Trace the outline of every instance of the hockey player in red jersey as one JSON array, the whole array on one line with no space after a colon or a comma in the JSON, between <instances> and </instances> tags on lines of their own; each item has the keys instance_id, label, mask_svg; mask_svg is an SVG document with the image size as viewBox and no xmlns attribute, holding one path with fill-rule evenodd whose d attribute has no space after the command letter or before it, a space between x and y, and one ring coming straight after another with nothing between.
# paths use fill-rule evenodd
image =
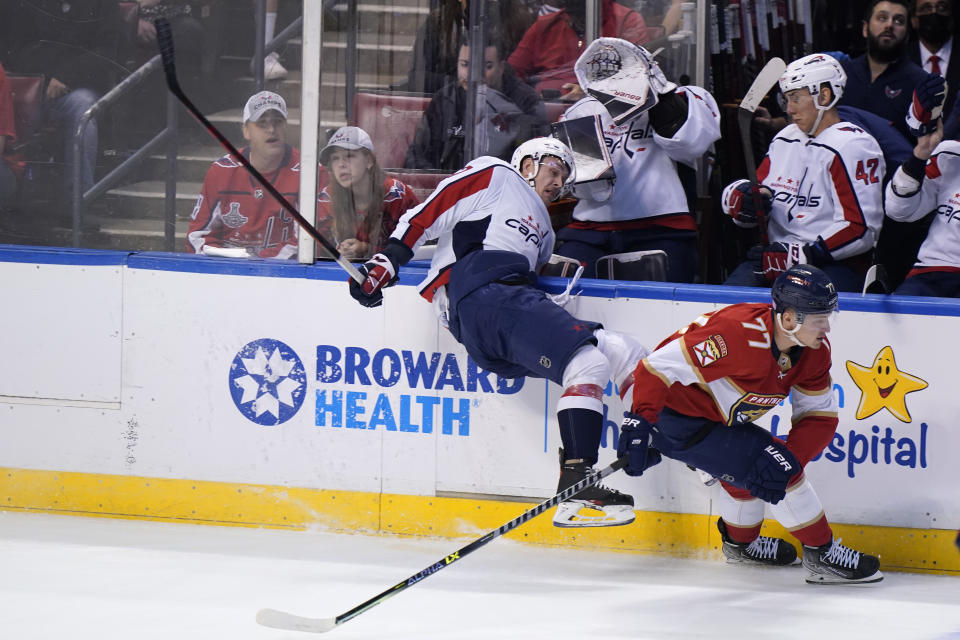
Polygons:
<instances>
[{"instance_id":1,"label":"hockey player in red jersey","mask_svg":"<svg viewBox=\"0 0 960 640\"><path fill-rule=\"evenodd\" d=\"M252 177L239 162L228 154L215 161L205 177L201 192L191 216L186 243L186 252L242 257L251 256L288 259L297 256L297 227L294 220ZM269 91L263 91L251 96L243 110L243 134L249 145L241 151L255 168L269 180L285 198L296 206L299 192L299 152L286 143L287 108L282 97Z\"/></svg>"},{"instance_id":2,"label":"hockey player in red jersey","mask_svg":"<svg viewBox=\"0 0 960 640\"><path fill-rule=\"evenodd\" d=\"M792 264L805 263L814 265L825 271L840 291L860 291L873 258L873 253L883 218L882 198L885 167L883 154L875 138L858 126L841 120L836 107L846 83L846 74L836 59L824 54L814 54L796 60L789 65L780 79L780 87L787 100L787 112L793 122L776 135L757 171L758 193L755 198L748 180L739 180L727 185L722 194L722 209L741 227L765 225L770 243L752 248L747 259L731 273L724 284L743 286L767 286Z\"/></svg>"},{"instance_id":3,"label":"hockey player in red jersey","mask_svg":"<svg viewBox=\"0 0 960 640\"><path fill-rule=\"evenodd\" d=\"M440 320L482 368L507 378L525 376L551 379L564 389L556 407L562 445L558 492L582 480L596 462L603 428L602 393L609 379L620 384L647 350L632 337L605 330L598 323L577 319L535 286L537 272L550 258L555 238L547 208L574 179L574 159L569 147L552 138L536 138L519 145L510 164L492 157L479 157L443 182L425 202L405 213L383 251L359 268L366 278L362 286L350 281L351 295L366 307L382 304L382 289L396 282L398 270L426 240L438 239L437 249L420 293L432 302ZM597 485L559 506L553 521L558 527L626 525L635 519L632 497ZM604 512L595 517L581 506Z\"/></svg>"},{"instance_id":4,"label":"hockey player in red jersey","mask_svg":"<svg viewBox=\"0 0 960 640\"><path fill-rule=\"evenodd\" d=\"M794 564L797 552L784 540L759 535L766 505L770 505L771 514L803 544L803 561L810 583L860 583L881 581L878 558L852 550L835 539L816 492L804 475L804 466L830 443L838 425L837 404L830 377L831 351L827 336L839 301L833 284L823 271L808 265L795 265L779 276L772 286L773 304L736 304L705 314L669 337L635 367L633 385L621 385L621 394L631 394L631 413L623 422L618 452L629 457L627 474L636 475L650 465L649 453L653 451L684 462L721 480L725 493L718 522L725 554L730 561L775 565ZM754 423L792 393L792 427L785 443Z\"/></svg>"}]
</instances>

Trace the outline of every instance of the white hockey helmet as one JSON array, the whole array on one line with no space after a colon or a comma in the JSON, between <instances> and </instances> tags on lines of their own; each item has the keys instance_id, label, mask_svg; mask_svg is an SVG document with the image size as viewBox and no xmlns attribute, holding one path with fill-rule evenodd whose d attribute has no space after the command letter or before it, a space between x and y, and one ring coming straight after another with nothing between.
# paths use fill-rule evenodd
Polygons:
<instances>
[{"instance_id":1,"label":"white hockey helmet","mask_svg":"<svg viewBox=\"0 0 960 640\"><path fill-rule=\"evenodd\" d=\"M575 163L573 154L568 146L559 140L549 137L538 137L526 141L517 147L511 158L511 164L514 168L533 187L534 181L539 172L541 159L547 156L555 157L565 164L569 172L568 176L564 183L564 190L568 189L575 181ZM526 176L522 170L523 160L529 157L533 159L533 172Z\"/></svg>"},{"instance_id":2,"label":"white hockey helmet","mask_svg":"<svg viewBox=\"0 0 960 640\"><path fill-rule=\"evenodd\" d=\"M825 106L815 101L817 108L821 110L826 110L834 106L843 94L847 78L846 74L839 62L829 54L815 53L795 60L789 64L779 80L780 89L785 94L790 91L803 88L807 89L812 96L819 96L821 85L828 82L832 90L833 96L831 103Z\"/></svg>"}]
</instances>

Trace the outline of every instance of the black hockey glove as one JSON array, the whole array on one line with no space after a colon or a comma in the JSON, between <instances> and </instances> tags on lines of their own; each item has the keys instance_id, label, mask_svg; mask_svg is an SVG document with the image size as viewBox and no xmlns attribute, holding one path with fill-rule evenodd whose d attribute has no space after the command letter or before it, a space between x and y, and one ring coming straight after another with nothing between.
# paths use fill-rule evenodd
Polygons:
<instances>
[{"instance_id":1,"label":"black hockey glove","mask_svg":"<svg viewBox=\"0 0 960 640\"><path fill-rule=\"evenodd\" d=\"M744 487L754 496L766 502L775 504L784 498L787 485L791 478L802 470L802 466L793 454L781 443L773 441L762 450L754 462L754 466L743 480Z\"/></svg>"},{"instance_id":2,"label":"black hockey glove","mask_svg":"<svg viewBox=\"0 0 960 640\"><path fill-rule=\"evenodd\" d=\"M627 457L628 462L624 470L629 476L640 476L647 469L659 463L663 457L657 449L649 447L651 424L639 414L625 412L621 427L617 450L618 457Z\"/></svg>"}]
</instances>

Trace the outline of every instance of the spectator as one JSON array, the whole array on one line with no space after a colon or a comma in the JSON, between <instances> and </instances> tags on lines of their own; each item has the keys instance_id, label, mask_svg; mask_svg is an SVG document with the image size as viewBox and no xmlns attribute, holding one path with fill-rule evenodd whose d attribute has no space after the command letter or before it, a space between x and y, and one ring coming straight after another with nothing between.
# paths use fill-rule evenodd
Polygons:
<instances>
[{"instance_id":1,"label":"spectator","mask_svg":"<svg viewBox=\"0 0 960 640\"><path fill-rule=\"evenodd\" d=\"M925 239L921 246L915 263L904 281L893 292L902 295L952 297L960 297L960 218L956 215L960 208L960 199L956 195L960 189L960 142L953 140L942 140L943 129L939 126L935 131L919 138L912 157L899 168L885 190L886 213L891 218L908 222L920 219L932 210L937 210Z\"/></svg>"},{"instance_id":2,"label":"spectator","mask_svg":"<svg viewBox=\"0 0 960 640\"><path fill-rule=\"evenodd\" d=\"M595 261L603 255L644 250L664 250L667 254L667 280L675 282L693 282L697 266L697 229L678 170L682 168L692 173L694 164L720 136L719 108L710 93L700 87L680 87L667 80L650 54L643 48L615 38L602 38L591 43L576 64L579 80L584 87L621 72L636 75L621 66L624 59L644 66L653 88L658 94L655 105L622 123L616 125L607 110L595 97L583 98L564 113L563 120L599 114L603 121L606 141L616 174L616 183L602 181L576 187L578 202L573 211L573 222L558 231L558 254L574 258L584 264L584 277L595 277ZM602 61L606 70L595 73Z\"/></svg>"},{"instance_id":3,"label":"spectator","mask_svg":"<svg viewBox=\"0 0 960 640\"><path fill-rule=\"evenodd\" d=\"M832 443L838 424L838 404L831 377L831 347L828 335L838 307L838 294L825 272L808 265L795 265L781 274L772 285L772 303L736 303L703 315L670 336L637 364L632 376L620 387L621 396L630 398L631 410L624 415L617 454L628 458L627 475L640 475L664 455L723 481L717 525L722 537L722 551L729 561L772 566L794 564L798 558L795 549L783 539L760 536L765 508L803 545L803 565L808 571L805 581L812 584L850 584L882 581L878 558L846 547L834 536L822 504L803 469ZM755 423L789 396L792 410L790 433L785 442Z\"/></svg>"},{"instance_id":4,"label":"spectator","mask_svg":"<svg viewBox=\"0 0 960 640\"><path fill-rule=\"evenodd\" d=\"M921 66L924 71L941 75L947 80L947 92L944 107L944 113L951 113L957 91L960 86L960 51L954 50L952 46L954 27L954 21L952 15L952 3L945 0L916 0L910 21L918 37L918 42L908 45L908 57L915 63Z\"/></svg>"},{"instance_id":5,"label":"spectator","mask_svg":"<svg viewBox=\"0 0 960 640\"><path fill-rule=\"evenodd\" d=\"M264 62L264 80L280 80L286 78L288 71L281 63L279 58L279 54L275 51L266 55ZM278 0L266 0L264 45L267 45L274 38L276 26L278 10ZM251 72L255 62L251 61Z\"/></svg>"},{"instance_id":6,"label":"spectator","mask_svg":"<svg viewBox=\"0 0 960 640\"><path fill-rule=\"evenodd\" d=\"M386 177L377 160L371 138L362 128L347 126L337 129L321 152L320 159L332 180L318 194L317 229L334 244L341 255L351 260L366 260L382 249L403 213L420 203L411 187L396 179Z\"/></svg>"},{"instance_id":7,"label":"spectator","mask_svg":"<svg viewBox=\"0 0 960 640\"><path fill-rule=\"evenodd\" d=\"M866 13L862 31L867 43L867 52L856 58L845 60L841 63L847 75L847 83L843 95L842 104L860 108L878 115L891 122L913 144L914 138L910 136L904 119L911 101L913 89L924 78L924 72L906 56L907 22L908 8L906 0L872 0Z\"/></svg>"},{"instance_id":8,"label":"spectator","mask_svg":"<svg viewBox=\"0 0 960 640\"><path fill-rule=\"evenodd\" d=\"M573 102L583 97L575 76L574 64L586 46L585 35L586 16L585 0L555 0L555 4L562 10L541 16L527 31L508 60L520 79L534 86L544 99L559 99ZM647 28L643 18L640 14L611 0L602 0L602 17L601 36L619 38L635 44L643 44L647 39Z\"/></svg>"},{"instance_id":9,"label":"spectator","mask_svg":"<svg viewBox=\"0 0 960 640\"><path fill-rule=\"evenodd\" d=\"M478 87L477 124L474 129L476 156L489 155L509 160L513 150L518 144L545 132L547 125L545 107L532 89L518 80L505 63L498 46L489 43L485 50L485 59L483 85ZM457 170L472 158L463 158L464 140L464 119L466 108L466 93L470 64L470 47L463 41L459 50L457 80L449 83L434 95L421 120L405 158L406 168L445 170Z\"/></svg>"},{"instance_id":10,"label":"spectator","mask_svg":"<svg viewBox=\"0 0 960 640\"><path fill-rule=\"evenodd\" d=\"M0 206L7 205L16 193L17 187L18 173L22 170L20 165L14 158L12 153L11 144L16 141L15 118L12 96L9 82L2 64L0 64L0 153L3 157L0 163Z\"/></svg>"},{"instance_id":11,"label":"spectator","mask_svg":"<svg viewBox=\"0 0 960 640\"><path fill-rule=\"evenodd\" d=\"M469 0L440 0L436 9L431 12L418 31L405 90L433 95L456 75L459 45L466 38L469 15ZM499 7L499 16L488 17L487 30L498 32L500 37L498 45L506 57L512 52L528 27L532 24L536 17L523 0L502 0L495 5Z\"/></svg>"},{"instance_id":12,"label":"spectator","mask_svg":"<svg viewBox=\"0 0 960 640\"><path fill-rule=\"evenodd\" d=\"M787 112L793 122L776 135L757 171L757 179L761 186L755 191L746 179L727 185L722 194L722 209L741 227L764 225L770 243L752 248L747 259L729 275L724 284L743 286L768 286L785 270L796 263L810 263L825 271L840 291L862 291L864 276L872 261L872 252L883 216L882 199L884 160L877 141L866 131L840 119L835 105L843 94L846 77L839 63L827 54L815 54L792 61L780 79L780 87L787 99Z\"/></svg>"},{"instance_id":13,"label":"spectator","mask_svg":"<svg viewBox=\"0 0 960 640\"><path fill-rule=\"evenodd\" d=\"M432 303L438 319L482 369L506 378L525 376L549 379L565 388L556 406L561 439L559 492L582 480L595 464L603 430L603 390L610 380L621 386L634 363L647 353L633 337L603 329L599 323L574 318L561 304L535 287L537 271L549 260L555 238L546 206L557 199L574 178L574 157L568 146L552 138L534 138L519 146L509 164L493 157L480 157L443 182L429 199L403 216L383 251L358 269L365 278L362 284L351 281L350 294L366 308L382 305L384 288L396 283L399 270L425 241L438 240L427 277L419 287L421 295ZM553 522L561 527L626 525L635 520L633 497L597 485L558 505ZM580 518L581 506L589 506L591 513Z\"/></svg>"},{"instance_id":14,"label":"spectator","mask_svg":"<svg viewBox=\"0 0 960 640\"><path fill-rule=\"evenodd\" d=\"M135 50L132 69L145 63L158 54L157 35L154 23L159 17L168 20L174 38L177 57L178 78L187 94L191 96L191 100L203 110L210 108L209 100L211 91L208 82L204 81L202 70L203 41L205 37L202 24L193 13L192 4L183 0L138 0L138 18ZM163 113L166 88L161 85L148 85L137 92L136 101L131 108L142 114L152 114L159 119ZM143 132L152 137L158 128L158 122L150 118L138 118L136 122L130 124L134 127L144 127Z\"/></svg>"},{"instance_id":15,"label":"spectator","mask_svg":"<svg viewBox=\"0 0 960 640\"><path fill-rule=\"evenodd\" d=\"M233 256L256 256L268 258L293 258L297 252L297 227L293 218L250 175L240 163L228 154L213 163L204 180L200 195L192 213L186 243L186 252ZM287 108L282 97L269 91L262 91L250 97L243 109L243 135L249 145L240 151L258 171L288 200L296 205L299 192L299 152L286 143Z\"/></svg>"},{"instance_id":16,"label":"spectator","mask_svg":"<svg viewBox=\"0 0 960 640\"><path fill-rule=\"evenodd\" d=\"M20 0L18 17L22 20L13 34L18 40L13 47L13 63L9 68L18 72L43 74L47 80L43 110L43 122L56 126L62 135L65 163L64 201L70 202L73 191L73 136L84 113L107 91L114 85L117 73L126 71L115 61L119 39L119 15L116 0L80 0L70 3L56 3L57 13L48 11L47 3L42 0ZM92 188L98 151L98 121L92 118L87 127L82 141L81 174L81 192Z\"/></svg>"}]
</instances>

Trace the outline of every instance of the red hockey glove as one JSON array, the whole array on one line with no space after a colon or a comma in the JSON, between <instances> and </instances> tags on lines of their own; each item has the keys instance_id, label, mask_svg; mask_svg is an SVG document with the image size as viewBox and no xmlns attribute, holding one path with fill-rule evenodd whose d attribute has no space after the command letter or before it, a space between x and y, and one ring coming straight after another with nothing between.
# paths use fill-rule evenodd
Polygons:
<instances>
[{"instance_id":1,"label":"red hockey glove","mask_svg":"<svg viewBox=\"0 0 960 640\"><path fill-rule=\"evenodd\" d=\"M381 305L383 297L382 289L391 286L397 282L397 268L387 256L382 253L378 253L362 266L358 267L358 271L365 277L363 284L359 284L354 280L350 279L350 295L365 307L375 307Z\"/></svg>"}]
</instances>

